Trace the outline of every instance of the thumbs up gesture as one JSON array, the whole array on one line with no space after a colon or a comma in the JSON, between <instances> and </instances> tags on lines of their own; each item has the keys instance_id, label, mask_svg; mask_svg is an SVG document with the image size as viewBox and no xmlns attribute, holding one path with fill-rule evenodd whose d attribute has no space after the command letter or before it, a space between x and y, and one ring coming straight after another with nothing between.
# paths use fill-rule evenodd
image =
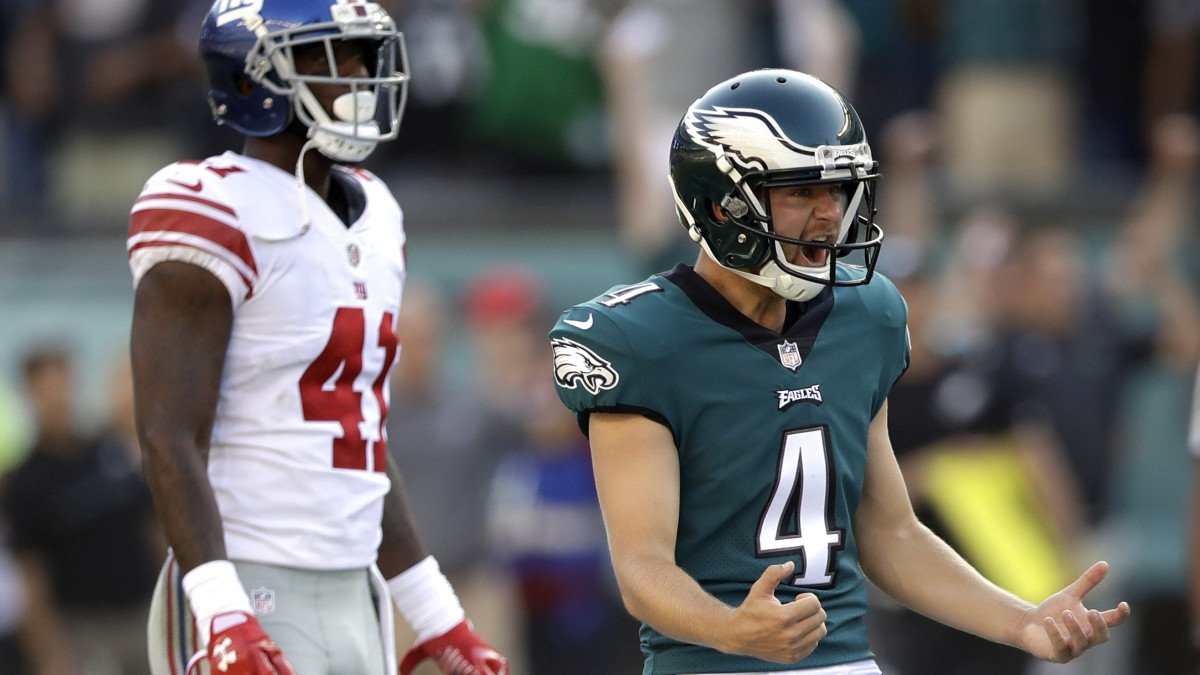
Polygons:
<instances>
[{"instance_id":1,"label":"thumbs up gesture","mask_svg":"<svg viewBox=\"0 0 1200 675\"><path fill-rule=\"evenodd\" d=\"M792 575L795 565L793 561L769 566L751 588L745 600L734 612L730 623L728 651L778 663L796 663L808 656L827 633L825 624L826 614L816 596L810 593L802 593L790 602L782 602L774 595L777 586Z\"/></svg>"}]
</instances>

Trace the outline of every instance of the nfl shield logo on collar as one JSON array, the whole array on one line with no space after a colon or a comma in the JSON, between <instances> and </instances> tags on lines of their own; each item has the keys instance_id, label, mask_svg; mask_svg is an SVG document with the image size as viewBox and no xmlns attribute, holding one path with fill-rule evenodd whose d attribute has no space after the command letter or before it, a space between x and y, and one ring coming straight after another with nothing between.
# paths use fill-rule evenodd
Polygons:
<instances>
[{"instance_id":1,"label":"nfl shield logo on collar","mask_svg":"<svg viewBox=\"0 0 1200 675\"><path fill-rule=\"evenodd\" d=\"M796 343L786 340L777 346L782 365L794 371L798 369L802 360Z\"/></svg>"}]
</instances>

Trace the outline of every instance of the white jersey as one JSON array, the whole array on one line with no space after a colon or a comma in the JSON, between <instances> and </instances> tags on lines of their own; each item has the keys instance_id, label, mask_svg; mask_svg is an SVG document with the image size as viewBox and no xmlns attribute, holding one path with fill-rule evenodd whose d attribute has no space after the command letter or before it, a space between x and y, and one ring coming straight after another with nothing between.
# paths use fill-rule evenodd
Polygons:
<instances>
[{"instance_id":1,"label":"white jersey","mask_svg":"<svg viewBox=\"0 0 1200 675\"><path fill-rule=\"evenodd\" d=\"M228 289L235 313L211 440L208 473L222 517L227 554L232 559L310 569L345 569L374 563L381 540L382 503L391 485L385 473L387 378L398 349L393 329L406 272L401 210L384 183L366 171L334 167L361 188L365 203L361 216L349 228L306 186L302 196L312 225L304 229L301 193L294 175L269 164L230 152L202 161L170 164L149 179L133 208L127 246L135 285L156 263L169 260L193 263L213 273Z\"/></svg>"}]
</instances>

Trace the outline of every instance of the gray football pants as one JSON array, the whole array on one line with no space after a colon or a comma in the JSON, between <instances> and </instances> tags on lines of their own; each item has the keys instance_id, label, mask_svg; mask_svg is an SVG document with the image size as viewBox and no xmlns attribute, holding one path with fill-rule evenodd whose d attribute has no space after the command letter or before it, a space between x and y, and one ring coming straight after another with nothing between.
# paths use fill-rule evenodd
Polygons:
<instances>
[{"instance_id":1,"label":"gray football pants","mask_svg":"<svg viewBox=\"0 0 1200 675\"><path fill-rule=\"evenodd\" d=\"M381 625L375 602L371 570L316 571L233 561L262 627L283 652L299 675L386 675L384 639L392 641L390 612ZM169 556L160 574L152 602L148 624L148 645L151 670L154 675L184 675L187 663L197 650L198 638L174 558ZM201 675L208 675L210 669L205 665L200 668Z\"/></svg>"}]
</instances>

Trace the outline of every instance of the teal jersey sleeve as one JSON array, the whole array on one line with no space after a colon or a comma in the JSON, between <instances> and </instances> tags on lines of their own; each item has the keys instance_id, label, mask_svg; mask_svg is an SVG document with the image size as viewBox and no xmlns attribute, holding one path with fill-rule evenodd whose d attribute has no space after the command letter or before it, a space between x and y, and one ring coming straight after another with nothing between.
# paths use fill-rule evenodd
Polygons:
<instances>
[{"instance_id":1,"label":"teal jersey sleeve","mask_svg":"<svg viewBox=\"0 0 1200 675\"><path fill-rule=\"evenodd\" d=\"M649 386L655 375L644 366L645 348L639 355L622 325L638 319L639 312L624 307L636 296L663 291L660 283L652 280L632 286L617 287L597 299L571 308L563 313L550 333L556 389L561 400L574 414L583 433L588 434L588 416L594 412L617 412L641 414L669 426L663 410L664 403L653 386Z\"/></svg>"},{"instance_id":2,"label":"teal jersey sleeve","mask_svg":"<svg viewBox=\"0 0 1200 675\"><path fill-rule=\"evenodd\" d=\"M866 311L866 315L873 318L876 324L869 345L881 352L881 365L876 390L878 394L873 402L872 417L878 412L895 382L903 375L910 362L911 345L907 323L908 311L907 304L894 284L884 275L876 273L870 283L862 287L858 296Z\"/></svg>"}]
</instances>

